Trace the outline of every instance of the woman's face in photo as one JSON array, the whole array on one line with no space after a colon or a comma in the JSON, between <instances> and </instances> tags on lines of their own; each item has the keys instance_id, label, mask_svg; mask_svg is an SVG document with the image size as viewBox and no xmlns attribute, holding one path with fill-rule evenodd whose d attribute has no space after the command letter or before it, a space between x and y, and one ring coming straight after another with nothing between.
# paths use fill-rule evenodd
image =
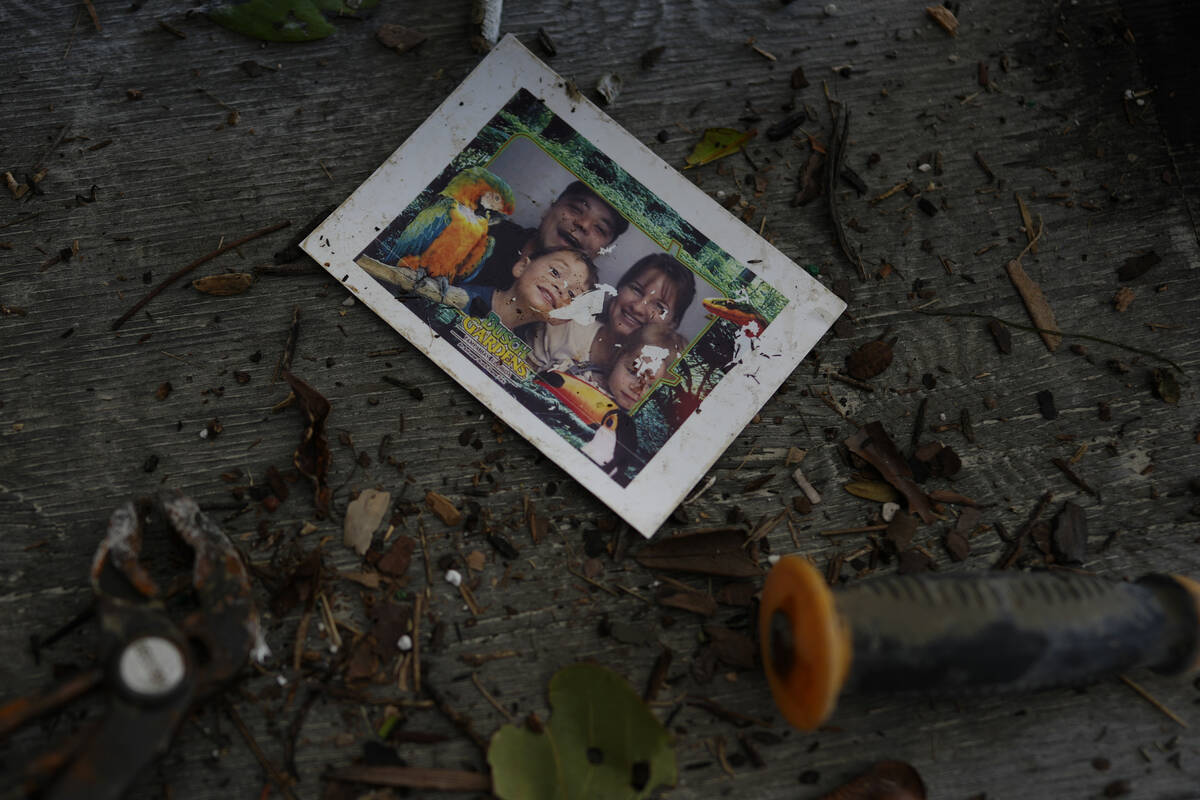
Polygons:
<instances>
[{"instance_id":1,"label":"woman's face in photo","mask_svg":"<svg viewBox=\"0 0 1200 800\"><path fill-rule=\"evenodd\" d=\"M612 302L608 312L609 323L615 331L624 336L630 335L649 322L660 322L672 325L676 322L673 317L677 286L658 268L650 268L620 288Z\"/></svg>"}]
</instances>

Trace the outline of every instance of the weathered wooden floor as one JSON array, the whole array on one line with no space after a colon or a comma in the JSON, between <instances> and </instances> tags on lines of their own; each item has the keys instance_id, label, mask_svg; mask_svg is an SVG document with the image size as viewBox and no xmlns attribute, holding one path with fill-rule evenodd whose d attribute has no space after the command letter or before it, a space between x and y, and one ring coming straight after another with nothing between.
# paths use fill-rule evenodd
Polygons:
<instances>
[{"instance_id":1,"label":"weathered wooden floor","mask_svg":"<svg viewBox=\"0 0 1200 800\"><path fill-rule=\"evenodd\" d=\"M440 650L425 642L424 673L485 737L505 721L474 687L461 655L511 649L520 655L479 667L481 682L518 716L547 713L546 681L561 665L592 658L623 673L640 691L661 648L601 635L601 620L633 622L676 654L663 699L690 693L771 722L759 769L739 754L737 727L689 705L671 719L681 773L671 798L815 798L883 757L911 761L935 798L1059 798L1200 796L1200 695L1192 682L1141 672L1129 676L1193 727L1181 727L1118 681L1030 696L927 701L883 696L846 697L826 730L788 733L757 670L697 679L701 619L588 585L563 568L581 561L586 539L616 541L620 525L587 491L547 462L320 272L260 279L248 293L227 299L199 294L181 281L115 334L109 324L156 282L220 244L287 218L294 225L202 266L196 276L263 265L319 210L342 200L385 159L479 60L469 47L469 2L384 3L367 22L343 21L333 37L305 45L265 45L214 26L188 4L95 0L100 33L80 1L0 4L0 168L20 180L46 166L36 197L0 197L0 689L4 700L51 684L56 670L87 663L96 634L89 623L33 658L28 639L49 634L88 604L88 563L110 511L120 500L173 486L209 507L257 564L269 564L273 541L307 550L323 542L328 563L345 572L359 568L335 520L314 520L310 491L299 483L278 511L236 514L231 488L288 468L303 425L296 408L271 413L288 389L272 377L296 307L302 319L293 370L329 398L335 510L343 510L352 491L377 485L410 502L435 489L462 506L472 502L522 550L509 566L481 538L422 515L431 561L479 549L488 559L475 592L484 610L475 620L449 585L433 582L431 610L450 631ZM798 492L783 461L789 445L808 449L805 470L825 498L809 516L795 516L800 550L822 564L867 545L867 536L822 537L821 530L868 524L877 506L841 490L852 474L839 445L860 424L879 419L903 447L924 399L926 436L953 446L964 465L952 488L987 504L982 521L1016 531L1048 491L1047 519L1069 500L1085 508L1090 534L1086 570L1118 579L1161 570L1200 577L1200 408L1195 389L1200 281L1197 233L1173 154L1194 153L1195 141L1167 144L1159 116L1195 113L1144 77L1119 4L1105 1L961 3L957 38L931 23L922 3L838 1L829 16L816 1L507 3L501 26L534 48L542 26L558 46L550 65L588 90L609 70L626 79L610 115L675 165L707 126L768 127L795 101L816 114L804 128L820 140L831 128L823 88L855 111L847 162L869 185L865 197L839 186L840 214L872 277L862 284L837 249L823 203L791 207L808 144L804 136L749 148L769 186L752 198L749 162L739 156L688 173L707 191L741 192L758 210L747 222L824 281L849 280L850 326L829 336L714 467L715 484L671 530L778 513ZM185 724L171 754L141 779L136 797L256 797L268 779L228 719L215 705ZM381 708L323 695L310 709L297 743L298 796L319 797L323 770L353 762L381 719ZM304 692L289 702L275 675L302 681L288 666L301 611L268 621L268 640L280 661L245 680L231 699L276 764ZM1034 334L1014 329L1012 354L1000 355L981 318L939 312L986 314L1027 325L1026 313L1003 268L1026 244L1014 192L1045 225L1038 252L1022 259L1069 335L1054 354ZM484 769L482 754L435 711L416 709L405 727L447 734L445 743L401 745L409 765ZM864 392L825 378L854 347L882 335L896 338L896 362ZM993 527L976 533L964 563L950 561L942 522L917 534L943 572L987 571L1006 549ZM0 747L7 787L30 757L77 726L74 717L29 728ZM631 560L604 556L600 582L653 596L656 576ZM398 56L373 39L379 22L407 23L430 36L418 51ZM327 587L339 617L362 625L361 587L342 580ZM1169 366L1151 352L1175 361L1182 395L1170 404L1154 393L1152 372ZM904 191L874 205L869 199L910 178L938 205L931 218ZM552 535L534 545L523 517L526 496L552 521ZM1115 274L1126 259L1153 251L1162 261L1126 285ZM747 609L721 607L716 623L748 629ZM976 439L928 428L956 422L968 410ZM774 554L797 550L783 525L767 536ZM1068 481L1053 459L1069 460L1092 493ZM1035 396L1051 391L1058 417L1044 419ZM801 65L812 85L793 92L788 79ZM1120 314L1112 301L1122 285L1136 296ZM640 55L661 44L662 59L643 71ZM422 390L420 400L384 380L388 375ZM420 549L409 584L425 588ZM714 755L720 743L731 756L732 776ZM839 414L814 395L830 391ZM1160 29L1154 46L1174 46ZM981 61L993 86L978 83Z\"/></svg>"}]
</instances>

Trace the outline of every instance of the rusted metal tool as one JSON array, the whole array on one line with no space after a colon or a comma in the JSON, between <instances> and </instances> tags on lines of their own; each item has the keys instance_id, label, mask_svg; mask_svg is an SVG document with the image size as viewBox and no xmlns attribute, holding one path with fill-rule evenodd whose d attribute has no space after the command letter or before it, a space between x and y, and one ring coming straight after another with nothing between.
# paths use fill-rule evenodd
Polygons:
<instances>
[{"instance_id":1,"label":"rusted metal tool","mask_svg":"<svg viewBox=\"0 0 1200 800\"><path fill-rule=\"evenodd\" d=\"M998 693L1082 684L1144 665L1167 675L1200 669L1200 584L1181 576L1149 575L1131 583L1067 572L889 576L831 591L821 574L805 559L793 555L780 560L767 576L758 620L763 663L777 705L793 726L813 730L831 715L842 691L887 691L950 695L971 692Z\"/></svg>"},{"instance_id":2,"label":"rusted metal tool","mask_svg":"<svg viewBox=\"0 0 1200 800\"><path fill-rule=\"evenodd\" d=\"M115 509L94 558L90 574L102 636L100 665L37 697L16 699L0 708L0 740L33 718L61 707L96 688L104 687L110 696L106 715L90 730L32 762L27 769L24 792L46 800L107 800L121 797L146 765L165 752L193 704L220 689L240 671L251 653L261 660L266 653L245 565L227 536L189 498L177 493L163 493L153 504L195 555L191 582L199 608L177 623L168 618L159 587L139 559L142 543L142 515L132 501Z\"/></svg>"}]
</instances>

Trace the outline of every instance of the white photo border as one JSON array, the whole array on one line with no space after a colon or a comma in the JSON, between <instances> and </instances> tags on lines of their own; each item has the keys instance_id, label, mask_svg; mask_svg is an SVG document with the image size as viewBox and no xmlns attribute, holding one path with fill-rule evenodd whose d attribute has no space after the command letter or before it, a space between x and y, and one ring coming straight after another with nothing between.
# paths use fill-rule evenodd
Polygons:
<instances>
[{"instance_id":1,"label":"white photo border","mask_svg":"<svg viewBox=\"0 0 1200 800\"><path fill-rule=\"evenodd\" d=\"M845 304L784 255L744 225L585 98L568 96L566 81L546 67L512 35L506 36L418 129L302 243L302 247L337 280L480 401L646 537L650 538L845 309ZM357 255L408 206L523 87L717 246L789 299L786 305L757 340L756 354L733 367L626 487L614 482L600 467L497 384L482 369L432 330L353 260Z\"/></svg>"}]
</instances>

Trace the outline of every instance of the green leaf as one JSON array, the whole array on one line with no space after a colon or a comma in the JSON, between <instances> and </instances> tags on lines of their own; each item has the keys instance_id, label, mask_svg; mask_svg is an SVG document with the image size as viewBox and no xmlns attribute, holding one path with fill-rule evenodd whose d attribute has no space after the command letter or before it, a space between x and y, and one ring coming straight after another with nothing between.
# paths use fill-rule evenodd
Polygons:
<instances>
[{"instance_id":1,"label":"green leaf","mask_svg":"<svg viewBox=\"0 0 1200 800\"><path fill-rule=\"evenodd\" d=\"M701 140L696 143L691 154L686 158L687 168L702 165L739 151L743 145L758 133L755 129L745 132L730 128L708 128Z\"/></svg>"},{"instance_id":2,"label":"green leaf","mask_svg":"<svg viewBox=\"0 0 1200 800\"><path fill-rule=\"evenodd\" d=\"M266 41L300 42L322 39L336 30L326 17L355 16L356 12L376 6L381 0L227 0L210 8L207 15L215 22L237 32Z\"/></svg>"},{"instance_id":3,"label":"green leaf","mask_svg":"<svg viewBox=\"0 0 1200 800\"><path fill-rule=\"evenodd\" d=\"M607 668L583 662L559 670L550 681L549 691L552 716L540 734L514 725L503 726L492 738L488 753L495 795L503 800L630 800L647 797L658 785L674 785L677 780L677 766L668 733L623 678Z\"/></svg>"}]
</instances>

